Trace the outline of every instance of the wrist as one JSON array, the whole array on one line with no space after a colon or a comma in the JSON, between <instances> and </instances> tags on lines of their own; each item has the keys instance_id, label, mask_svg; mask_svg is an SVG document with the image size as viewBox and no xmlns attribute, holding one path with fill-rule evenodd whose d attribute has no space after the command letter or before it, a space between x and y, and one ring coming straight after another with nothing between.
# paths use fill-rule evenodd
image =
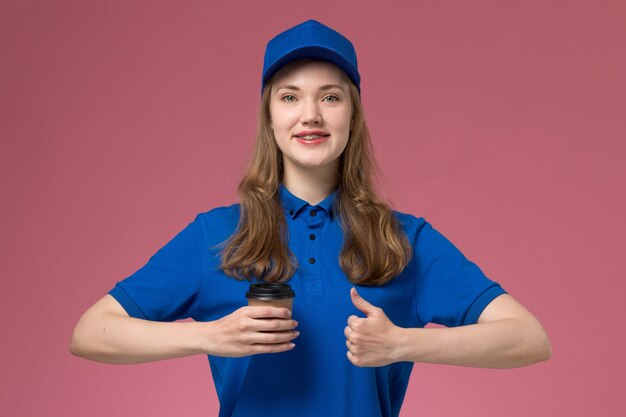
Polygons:
<instances>
[{"instance_id":1,"label":"wrist","mask_svg":"<svg viewBox=\"0 0 626 417\"><path fill-rule=\"evenodd\" d=\"M432 351L437 350L436 346L439 342L439 337L443 335L439 332L445 329L407 328L400 328L398 333L396 351L397 361L420 362L426 362Z\"/></svg>"},{"instance_id":2,"label":"wrist","mask_svg":"<svg viewBox=\"0 0 626 417\"><path fill-rule=\"evenodd\" d=\"M212 350L210 343L213 338L212 332L213 326L213 322L190 322L190 333L188 339L188 349L194 354L211 354Z\"/></svg>"},{"instance_id":3,"label":"wrist","mask_svg":"<svg viewBox=\"0 0 626 417\"><path fill-rule=\"evenodd\" d=\"M411 341L414 337L412 330L412 328L404 328L398 327L396 330L396 336L394 339L396 343L394 351L394 362L408 361L412 361L411 356L412 356L411 351L415 349L411 348L412 343Z\"/></svg>"}]
</instances>

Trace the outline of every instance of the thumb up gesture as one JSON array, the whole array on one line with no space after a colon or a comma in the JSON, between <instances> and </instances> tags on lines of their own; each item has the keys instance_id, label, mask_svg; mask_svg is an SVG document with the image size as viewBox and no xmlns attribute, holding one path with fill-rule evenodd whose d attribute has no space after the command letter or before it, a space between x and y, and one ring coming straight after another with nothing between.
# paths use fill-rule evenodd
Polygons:
<instances>
[{"instance_id":1,"label":"thumb up gesture","mask_svg":"<svg viewBox=\"0 0 626 417\"><path fill-rule=\"evenodd\" d=\"M351 363L359 367L374 367L383 366L397 361L401 327L396 326L391 322L382 309L369 303L358 294L356 288L352 287L350 291L350 295L353 303L357 309L367 316L362 318L352 315L348 318L348 326L343 330L346 338L347 356Z\"/></svg>"}]
</instances>

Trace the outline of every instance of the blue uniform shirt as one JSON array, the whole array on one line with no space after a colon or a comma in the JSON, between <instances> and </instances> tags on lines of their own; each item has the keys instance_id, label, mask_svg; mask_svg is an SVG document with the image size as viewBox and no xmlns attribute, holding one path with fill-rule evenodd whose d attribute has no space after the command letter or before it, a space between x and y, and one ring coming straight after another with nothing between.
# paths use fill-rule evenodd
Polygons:
<instances>
[{"instance_id":1,"label":"blue uniform shirt","mask_svg":"<svg viewBox=\"0 0 626 417\"><path fill-rule=\"evenodd\" d=\"M349 316L366 317L353 304L350 297L351 284L340 267L338 260L343 241L342 229L331 211L337 190L314 207L292 194L281 183L280 196L289 231L289 246L300 263L298 269L288 282L295 291L293 314L301 334L294 341L296 347L287 352L251 355L239 358L230 358L207 355L220 404L219 416L255 417L262 416L281 417L358 416L362 417L399 416L414 362L398 362L380 367L358 367L349 362L344 331ZM110 292L132 317L156 321L174 321L191 317L197 321L215 321L246 305L245 293L251 283L228 277L219 268L218 248L211 248L228 238L235 230L239 217L239 203L203 212L152 256L144 266L117 284ZM476 264L467 259L454 245L422 218L394 211L413 248L413 258L401 274L383 286L375 287L355 285L360 295L371 304L381 308L394 324L401 327L421 327L430 322L450 327L474 324L485 307L496 297L506 292L499 284L486 277Z\"/></svg>"}]
</instances>

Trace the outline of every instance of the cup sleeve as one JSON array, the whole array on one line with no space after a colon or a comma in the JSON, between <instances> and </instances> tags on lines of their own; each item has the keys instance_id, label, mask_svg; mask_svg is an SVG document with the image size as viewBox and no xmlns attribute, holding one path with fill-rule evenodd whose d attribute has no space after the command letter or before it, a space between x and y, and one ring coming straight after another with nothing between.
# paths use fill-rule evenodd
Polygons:
<instances>
[{"instance_id":1,"label":"cup sleeve","mask_svg":"<svg viewBox=\"0 0 626 417\"><path fill-rule=\"evenodd\" d=\"M194 220L149 258L146 264L131 275L118 282L108 293L120 303L131 317L155 321L165 321L170 322L195 316L200 304L200 294L203 278L203 266L204 240L202 222L198 214Z\"/></svg>"},{"instance_id":2,"label":"cup sleeve","mask_svg":"<svg viewBox=\"0 0 626 417\"><path fill-rule=\"evenodd\" d=\"M475 324L485 307L496 297L507 292L496 282L487 277L477 265L465 257L463 253L429 223L425 222L417 232L414 247L416 305L418 318L423 324L434 323L452 327Z\"/></svg>"}]
</instances>

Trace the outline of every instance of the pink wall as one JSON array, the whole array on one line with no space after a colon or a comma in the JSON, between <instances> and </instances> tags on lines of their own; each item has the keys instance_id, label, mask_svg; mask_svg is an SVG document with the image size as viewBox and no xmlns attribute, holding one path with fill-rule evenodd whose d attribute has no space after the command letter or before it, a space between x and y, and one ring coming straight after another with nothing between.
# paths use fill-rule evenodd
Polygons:
<instances>
[{"instance_id":1,"label":"pink wall","mask_svg":"<svg viewBox=\"0 0 626 417\"><path fill-rule=\"evenodd\" d=\"M425 217L539 318L553 343L553 359L530 367L506 370L416 364L401 416L605 416L623 411L624 341L621 307L624 294L625 173L626 93L626 8L622 1L479 1L411 2L389 9L359 1L295 3L276 1L253 2L77 1L2 1L0 5L0 98L1 264L3 334L0 388L1 416L217 416L218 404L206 357L202 356L138 365L106 365L71 356L68 349L71 332L81 314L121 279L138 269L154 252L201 211L234 203L236 179L253 140L265 41L280 30L312 17L344 32L357 45L365 106L384 180L397 209Z\"/></svg>"}]
</instances>

